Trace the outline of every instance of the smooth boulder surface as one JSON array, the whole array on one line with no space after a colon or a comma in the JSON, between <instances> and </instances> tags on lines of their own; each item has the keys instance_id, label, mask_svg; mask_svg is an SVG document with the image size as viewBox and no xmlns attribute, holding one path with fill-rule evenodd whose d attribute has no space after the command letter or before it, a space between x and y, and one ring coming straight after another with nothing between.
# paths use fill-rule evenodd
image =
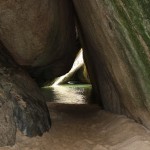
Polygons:
<instances>
[{"instance_id":1,"label":"smooth boulder surface","mask_svg":"<svg viewBox=\"0 0 150 150\"><path fill-rule=\"evenodd\" d=\"M10 0L12 1L0 0L0 38L2 42L10 53L11 55L18 64L27 68L33 78L35 78L37 81L43 78L44 81L56 77L60 76L68 72L72 65L78 51L78 43L76 33L74 17L74 11L72 2L69 0L26 0L22 1Z\"/></svg>"},{"instance_id":2,"label":"smooth boulder surface","mask_svg":"<svg viewBox=\"0 0 150 150\"><path fill-rule=\"evenodd\" d=\"M150 128L150 37L149 39L150 29L149 12L150 2L147 1L133 0L128 1L124 0L81 0L73 0L77 14L78 25L80 32L80 36L85 50L84 52L84 56L89 74L96 94L100 103L102 103L104 109L113 112L126 115L133 118L137 121L144 124L146 127Z\"/></svg>"}]
</instances>

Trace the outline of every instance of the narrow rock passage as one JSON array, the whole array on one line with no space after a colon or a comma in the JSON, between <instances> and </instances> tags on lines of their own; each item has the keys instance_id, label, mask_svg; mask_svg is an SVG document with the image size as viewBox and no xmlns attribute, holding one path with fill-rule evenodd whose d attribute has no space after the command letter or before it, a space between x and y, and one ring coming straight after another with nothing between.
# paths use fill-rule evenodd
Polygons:
<instances>
[{"instance_id":1,"label":"narrow rock passage","mask_svg":"<svg viewBox=\"0 0 150 150\"><path fill-rule=\"evenodd\" d=\"M49 132L45 133L42 137L38 137L30 138L23 135L18 130L17 135L16 144L12 147L6 147L0 148L0 150L150 150L150 131L141 125L130 119L124 116L118 115L113 114L100 109L100 107L94 104L88 104L84 99L84 94L87 95L86 90L90 91L89 90L89 86L85 91L82 86L77 86L75 91L72 86L67 87L66 86L60 87L53 89L53 98L55 98L53 102L47 102L52 121L52 127ZM66 103L68 99L72 103ZM46 95L47 99L50 96Z\"/></svg>"},{"instance_id":2,"label":"narrow rock passage","mask_svg":"<svg viewBox=\"0 0 150 150\"><path fill-rule=\"evenodd\" d=\"M87 105L83 104L79 105L64 104L48 103L49 108L52 118L52 122L53 122L51 130L43 135L42 137L29 138L24 136L18 131L17 136L17 141L15 146L11 147L0 148L0 150L150 150L150 132L142 126L129 119L124 116L115 115L105 111L101 110L95 105Z\"/></svg>"}]
</instances>

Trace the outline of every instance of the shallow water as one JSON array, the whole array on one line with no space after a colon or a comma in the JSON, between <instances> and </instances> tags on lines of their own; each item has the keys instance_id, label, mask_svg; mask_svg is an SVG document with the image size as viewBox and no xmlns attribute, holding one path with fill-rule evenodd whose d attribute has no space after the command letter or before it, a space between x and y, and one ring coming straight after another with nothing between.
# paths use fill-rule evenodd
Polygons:
<instances>
[{"instance_id":1,"label":"shallow water","mask_svg":"<svg viewBox=\"0 0 150 150\"><path fill-rule=\"evenodd\" d=\"M92 87L90 84L76 84L72 85L66 84L65 85L61 85L52 87L46 87L42 88L42 91L44 95L45 96L47 101L52 102L58 103L75 104L85 104L90 103Z\"/></svg>"}]
</instances>

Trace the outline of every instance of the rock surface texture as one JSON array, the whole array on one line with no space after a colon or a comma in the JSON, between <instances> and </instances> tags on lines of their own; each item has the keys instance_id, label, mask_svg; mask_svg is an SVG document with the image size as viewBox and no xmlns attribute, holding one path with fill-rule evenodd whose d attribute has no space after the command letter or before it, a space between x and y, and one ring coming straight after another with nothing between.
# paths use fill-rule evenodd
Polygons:
<instances>
[{"instance_id":1,"label":"rock surface texture","mask_svg":"<svg viewBox=\"0 0 150 150\"><path fill-rule=\"evenodd\" d=\"M73 6L71 0L30 0L18 1L14 0L10 1L2 0L0 3L0 39L11 54L16 62L20 65L31 69L30 72L33 77L38 79L42 78L46 80L51 77L53 78L61 75L65 73L70 69L76 55L78 48L76 38L76 34L74 18Z\"/></svg>"},{"instance_id":2,"label":"rock surface texture","mask_svg":"<svg viewBox=\"0 0 150 150\"><path fill-rule=\"evenodd\" d=\"M121 114L125 114L133 118L137 121L143 124L150 129L150 37L150 26L149 13L150 1L130 0L131 1L122 0L73 0L77 14L78 26L79 26L82 42L84 46L84 57L86 62L90 77L97 94L103 105L104 109L109 110L113 112Z\"/></svg>"},{"instance_id":3,"label":"rock surface texture","mask_svg":"<svg viewBox=\"0 0 150 150\"><path fill-rule=\"evenodd\" d=\"M48 105L50 110L53 125L50 131L46 133L41 137L33 137L32 139L23 135L18 131L17 133L16 144L12 147L6 147L0 148L0 150L51 150L49 149L56 150L149 150L150 144L150 134L148 130L142 126L130 119L124 116L116 115L100 110L98 106L80 105L53 104L49 103Z\"/></svg>"},{"instance_id":4,"label":"rock surface texture","mask_svg":"<svg viewBox=\"0 0 150 150\"><path fill-rule=\"evenodd\" d=\"M48 110L46 104L42 95L40 92L40 90L37 86L27 74L15 64L11 58L6 55L6 49L2 46L0 46L0 146L11 145L15 144L16 128L17 128L21 130L25 135L31 136L42 135L42 133L49 130L50 126L50 118Z\"/></svg>"},{"instance_id":5,"label":"rock surface texture","mask_svg":"<svg viewBox=\"0 0 150 150\"><path fill-rule=\"evenodd\" d=\"M62 75L68 72L72 65L80 46L77 30L75 24L75 20L78 27L80 40L84 50L84 58L90 79L94 90L95 96L105 109L118 114L124 114L143 124L150 129L150 18L149 14L150 8L150 2L146 0L71 0L0 0L0 41L4 46L0 45L0 146L14 144L15 140L16 126L26 135L31 136L40 135L50 128L50 119L47 107L41 92L36 84L26 72L28 72L40 85L46 81ZM64 134L67 133L67 129Z\"/></svg>"},{"instance_id":6,"label":"rock surface texture","mask_svg":"<svg viewBox=\"0 0 150 150\"><path fill-rule=\"evenodd\" d=\"M15 144L16 134L16 127L15 122L13 116L13 102L8 100L8 97L7 97L5 92L3 91L1 87L0 86L0 146L13 145ZM1 86L1 83L0 85Z\"/></svg>"}]
</instances>

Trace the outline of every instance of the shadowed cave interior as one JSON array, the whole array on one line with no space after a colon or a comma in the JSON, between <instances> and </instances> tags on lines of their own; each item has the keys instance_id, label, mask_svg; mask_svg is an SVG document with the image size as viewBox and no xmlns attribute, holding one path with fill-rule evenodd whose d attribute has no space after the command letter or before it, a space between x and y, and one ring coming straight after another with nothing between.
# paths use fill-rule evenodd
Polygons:
<instances>
[{"instance_id":1,"label":"shadowed cave interior","mask_svg":"<svg viewBox=\"0 0 150 150\"><path fill-rule=\"evenodd\" d=\"M35 0L13 1L6 1L2 0L0 3L0 150L85 150L150 150L150 144L150 59L150 32L149 9L150 3L147 1L133 0L129 1L107 0L41 0L33 1Z\"/></svg>"}]
</instances>

